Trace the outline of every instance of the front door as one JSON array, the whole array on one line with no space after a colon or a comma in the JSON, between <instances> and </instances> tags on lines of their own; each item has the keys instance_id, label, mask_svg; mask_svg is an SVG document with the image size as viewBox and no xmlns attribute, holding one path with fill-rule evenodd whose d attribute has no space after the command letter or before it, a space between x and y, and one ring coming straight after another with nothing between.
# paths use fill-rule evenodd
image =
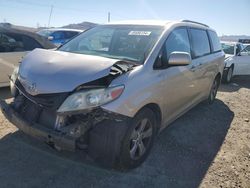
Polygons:
<instances>
[{"instance_id":1,"label":"front door","mask_svg":"<svg viewBox=\"0 0 250 188\"><path fill-rule=\"evenodd\" d=\"M164 119L165 123L169 122L175 118L191 105L196 97L197 93L197 89L195 84L196 64L191 64L186 66L181 66L169 67L163 70L159 73L161 77L161 87L162 93L164 100L162 101L164 108L164 117L168 118ZM168 37L163 47L162 54L162 58L163 62L167 62L170 54L173 52L186 52L190 54L190 46L188 34L187 29L183 27L174 30Z\"/></svg>"},{"instance_id":2,"label":"front door","mask_svg":"<svg viewBox=\"0 0 250 188\"><path fill-rule=\"evenodd\" d=\"M241 52L240 55L236 56L233 57L234 65L235 65L234 69L234 73L232 74L237 75L250 75L250 52L245 50Z\"/></svg>"}]
</instances>

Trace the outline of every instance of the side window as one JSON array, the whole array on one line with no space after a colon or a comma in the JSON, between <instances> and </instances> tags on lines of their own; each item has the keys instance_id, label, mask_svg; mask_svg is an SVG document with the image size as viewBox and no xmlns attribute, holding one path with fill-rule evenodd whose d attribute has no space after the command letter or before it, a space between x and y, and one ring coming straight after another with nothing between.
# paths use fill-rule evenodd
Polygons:
<instances>
[{"instance_id":1,"label":"side window","mask_svg":"<svg viewBox=\"0 0 250 188\"><path fill-rule=\"evenodd\" d=\"M165 60L168 60L169 57L172 52L177 51L190 53L190 46L187 29L183 28L179 28L179 29L174 30L169 36L166 41L165 45L164 54L165 54L164 56Z\"/></svg>"},{"instance_id":2,"label":"side window","mask_svg":"<svg viewBox=\"0 0 250 188\"><path fill-rule=\"evenodd\" d=\"M216 33L217 32L212 31L208 31L211 41L211 45L212 45L213 52L217 52L221 51L221 46L220 41Z\"/></svg>"},{"instance_id":3,"label":"side window","mask_svg":"<svg viewBox=\"0 0 250 188\"><path fill-rule=\"evenodd\" d=\"M203 56L210 53L210 49L209 40L207 34L208 33L204 30L198 29L190 29L191 39L192 48L192 52L193 58L195 58Z\"/></svg>"},{"instance_id":4,"label":"side window","mask_svg":"<svg viewBox=\"0 0 250 188\"><path fill-rule=\"evenodd\" d=\"M68 31L66 32L65 33L65 37L66 39L70 39L79 33L77 32L72 31Z\"/></svg>"},{"instance_id":5,"label":"side window","mask_svg":"<svg viewBox=\"0 0 250 188\"><path fill-rule=\"evenodd\" d=\"M25 35L23 35L22 38L23 43L25 51L30 51L36 48L40 48L42 47L37 41L30 37Z\"/></svg>"},{"instance_id":6,"label":"side window","mask_svg":"<svg viewBox=\"0 0 250 188\"><path fill-rule=\"evenodd\" d=\"M22 37L20 34L10 33L0 33L0 52L12 52L25 51L23 42Z\"/></svg>"},{"instance_id":7,"label":"side window","mask_svg":"<svg viewBox=\"0 0 250 188\"><path fill-rule=\"evenodd\" d=\"M54 40L64 39L64 33L61 31L57 31L52 34Z\"/></svg>"}]
</instances>

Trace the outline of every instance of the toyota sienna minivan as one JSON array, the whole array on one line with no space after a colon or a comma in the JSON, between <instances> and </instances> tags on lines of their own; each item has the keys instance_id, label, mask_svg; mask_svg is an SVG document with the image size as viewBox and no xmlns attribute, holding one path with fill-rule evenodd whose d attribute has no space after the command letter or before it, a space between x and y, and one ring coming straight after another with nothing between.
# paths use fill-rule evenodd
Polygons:
<instances>
[{"instance_id":1,"label":"toyota sienna minivan","mask_svg":"<svg viewBox=\"0 0 250 188\"><path fill-rule=\"evenodd\" d=\"M133 21L108 24L95 27L79 35L56 50L35 49L24 57L20 65L11 76L11 89L14 99L10 104L1 100L1 108L6 117L23 132L41 139L59 150L68 150L73 151L81 149L88 153L90 157L106 166L120 169L135 168L145 160L149 153L155 139L159 132L187 111L202 101L206 101L211 104L215 99L218 87L220 83L224 65L224 55L216 32L207 25L187 20L180 21Z\"/></svg>"}]
</instances>

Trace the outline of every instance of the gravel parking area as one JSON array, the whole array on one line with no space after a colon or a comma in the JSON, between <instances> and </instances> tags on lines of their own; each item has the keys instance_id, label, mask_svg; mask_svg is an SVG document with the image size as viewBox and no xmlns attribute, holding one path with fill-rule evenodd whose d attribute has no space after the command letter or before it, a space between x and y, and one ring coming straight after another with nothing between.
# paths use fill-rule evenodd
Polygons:
<instances>
[{"instance_id":1,"label":"gravel parking area","mask_svg":"<svg viewBox=\"0 0 250 188\"><path fill-rule=\"evenodd\" d=\"M156 141L150 155L144 164L138 168L127 172L120 172L101 168L95 165L84 153L79 152L76 154L65 152L59 152L19 131L3 117L0 111L0 187L101 187L171 187L241 187L250 188L250 77L238 77L233 80L233 83L221 86L216 102L212 106L202 103L184 115L162 132ZM0 98L10 98L8 89L0 89Z\"/></svg>"}]
</instances>

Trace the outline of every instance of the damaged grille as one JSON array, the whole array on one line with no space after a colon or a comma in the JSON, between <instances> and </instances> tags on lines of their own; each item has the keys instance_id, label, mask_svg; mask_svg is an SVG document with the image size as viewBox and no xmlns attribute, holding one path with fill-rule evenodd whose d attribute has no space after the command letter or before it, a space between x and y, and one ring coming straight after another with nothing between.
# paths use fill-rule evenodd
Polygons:
<instances>
[{"instance_id":1,"label":"damaged grille","mask_svg":"<svg viewBox=\"0 0 250 188\"><path fill-rule=\"evenodd\" d=\"M29 122L33 123L38 123L42 124L48 128L49 128L53 129L55 124L56 118L56 112L57 110L67 97L69 93L45 94L41 94L34 96L30 95L25 89L22 85L18 79L15 84L21 94L15 98L14 104L14 108L20 113L23 118Z\"/></svg>"},{"instance_id":2,"label":"damaged grille","mask_svg":"<svg viewBox=\"0 0 250 188\"><path fill-rule=\"evenodd\" d=\"M48 128L53 129L55 124L56 118L56 110L48 109L49 108L44 108L37 104L33 102L27 98L23 95L18 95L14 100L14 101L12 104L15 110L16 111L20 114L22 118L31 123L38 123L43 125Z\"/></svg>"},{"instance_id":3,"label":"damaged grille","mask_svg":"<svg viewBox=\"0 0 250 188\"><path fill-rule=\"evenodd\" d=\"M16 82L16 86L20 92L21 93L28 99L34 103L35 103L43 107L48 108L54 110L58 109L63 102L69 94L70 93L65 93L47 94L41 94L34 96L30 95L25 89L22 85L18 79Z\"/></svg>"}]
</instances>

